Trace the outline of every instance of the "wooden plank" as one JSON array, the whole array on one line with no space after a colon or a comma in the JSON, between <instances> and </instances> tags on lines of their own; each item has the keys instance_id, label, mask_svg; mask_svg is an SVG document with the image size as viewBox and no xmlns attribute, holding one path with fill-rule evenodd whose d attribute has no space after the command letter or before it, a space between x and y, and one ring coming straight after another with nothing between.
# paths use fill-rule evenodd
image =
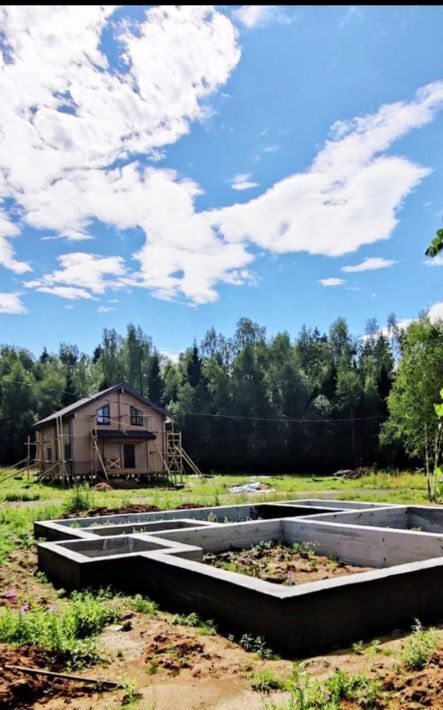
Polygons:
<instances>
[{"instance_id":1,"label":"wooden plank","mask_svg":"<svg viewBox=\"0 0 443 710\"><path fill-rule=\"evenodd\" d=\"M120 689L124 687L122 684L102 679L96 679L84 677L72 674L50 671L48 670L10 664L4 664L4 668L8 670L21 672L33 675L44 675L53 678L78 682L82 682L88 684L94 684L109 688Z\"/></svg>"}]
</instances>

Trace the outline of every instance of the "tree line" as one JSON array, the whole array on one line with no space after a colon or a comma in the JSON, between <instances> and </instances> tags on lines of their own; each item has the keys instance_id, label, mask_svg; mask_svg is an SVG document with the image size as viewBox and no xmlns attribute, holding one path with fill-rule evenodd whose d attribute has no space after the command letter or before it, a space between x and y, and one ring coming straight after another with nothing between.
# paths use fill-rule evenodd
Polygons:
<instances>
[{"instance_id":1,"label":"tree line","mask_svg":"<svg viewBox=\"0 0 443 710\"><path fill-rule=\"evenodd\" d=\"M231 338L210 329L200 343L193 342L175 362L161 354L141 328L129 324L125 336L107 328L92 354L81 353L76 345L63 343L55 354L44 349L38 357L23 348L5 345L0 348L0 462L12 464L25 456L24 443L35 421L70 403L121 381L149 399L170 409L188 451L203 471L282 472L331 472L339 468L379 465L418 465L436 455L433 446L438 425L434 407L443 384L443 323L432 324L425 316L405 330L398 329L394 315L382 331L374 320L368 322L364 338L353 337L345 320L339 317L326 333L304 326L293 340L286 331L268 339L265 328L243 317Z\"/></svg>"}]
</instances>

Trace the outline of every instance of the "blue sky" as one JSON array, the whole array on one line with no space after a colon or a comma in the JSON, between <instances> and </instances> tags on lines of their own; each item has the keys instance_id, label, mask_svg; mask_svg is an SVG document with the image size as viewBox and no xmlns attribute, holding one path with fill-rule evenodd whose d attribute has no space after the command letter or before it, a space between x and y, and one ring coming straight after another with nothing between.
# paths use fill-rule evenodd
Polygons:
<instances>
[{"instance_id":1,"label":"blue sky","mask_svg":"<svg viewBox=\"0 0 443 710\"><path fill-rule=\"evenodd\" d=\"M354 333L362 334L368 318L376 317L383 326L391 311L405 322L427 308L432 317L443 317L442 258L426 265L423 253L442 219L443 47L441 43L443 7L359 7L217 6L214 10L195 7L54 8L1 7L0 124L0 340L39 352L44 345L55 350L60 341L73 342L90 352L107 326L122 332L129 321L141 325L163 352L177 353L212 327L229 335L240 317L247 316L266 326L269 336L284 329L294 336L303 323L326 329L337 316L346 316Z\"/></svg>"}]
</instances>

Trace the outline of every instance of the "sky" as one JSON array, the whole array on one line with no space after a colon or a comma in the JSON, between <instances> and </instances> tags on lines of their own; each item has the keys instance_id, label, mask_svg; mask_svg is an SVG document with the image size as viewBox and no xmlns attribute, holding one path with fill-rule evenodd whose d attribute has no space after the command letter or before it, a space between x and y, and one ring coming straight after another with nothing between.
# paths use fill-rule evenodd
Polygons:
<instances>
[{"instance_id":1,"label":"sky","mask_svg":"<svg viewBox=\"0 0 443 710\"><path fill-rule=\"evenodd\" d=\"M173 355L202 338L210 326L229 336L242 316L264 325L269 336L285 330L294 338L303 323L325 331L338 316L345 317L355 335L363 335L368 318L376 318L382 327L392 312L404 323L426 310L432 318L443 317L443 257L427 260L423 253L443 220L443 127L443 7L397 6L217 6L1 6L0 11L0 342L22 346L38 354L44 346L55 352L60 342L75 343L87 353L100 341L103 328L115 328L122 334L130 321L142 327L161 351Z\"/></svg>"}]
</instances>

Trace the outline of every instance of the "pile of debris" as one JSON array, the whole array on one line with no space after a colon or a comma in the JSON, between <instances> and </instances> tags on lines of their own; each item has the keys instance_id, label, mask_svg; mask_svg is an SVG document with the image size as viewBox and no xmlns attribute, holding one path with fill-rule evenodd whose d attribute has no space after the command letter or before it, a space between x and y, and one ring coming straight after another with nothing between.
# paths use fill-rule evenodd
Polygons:
<instances>
[{"instance_id":1,"label":"pile of debris","mask_svg":"<svg viewBox=\"0 0 443 710\"><path fill-rule=\"evenodd\" d=\"M267 484L265 484L260 481L253 479L248 483L235 485L230 487L229 489L231 493L255 493L264 491L268 492L272 492L274 490Z\"/></svg>"}]
</instances>

